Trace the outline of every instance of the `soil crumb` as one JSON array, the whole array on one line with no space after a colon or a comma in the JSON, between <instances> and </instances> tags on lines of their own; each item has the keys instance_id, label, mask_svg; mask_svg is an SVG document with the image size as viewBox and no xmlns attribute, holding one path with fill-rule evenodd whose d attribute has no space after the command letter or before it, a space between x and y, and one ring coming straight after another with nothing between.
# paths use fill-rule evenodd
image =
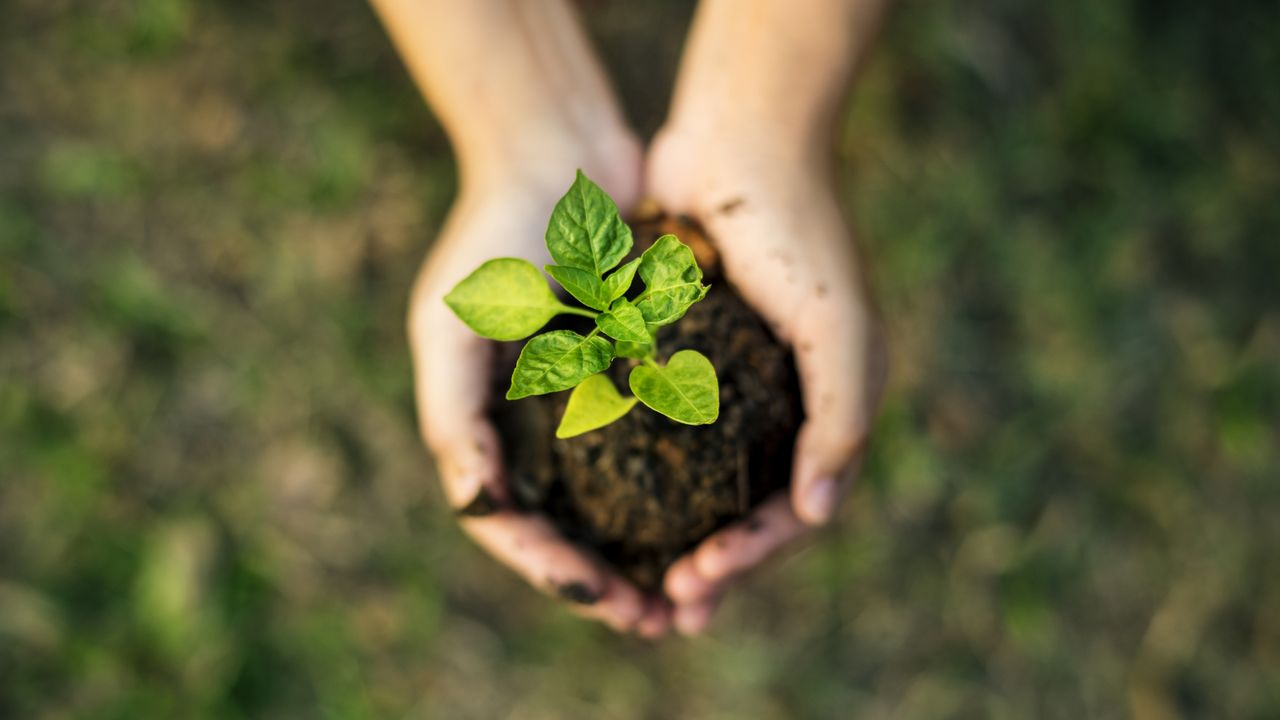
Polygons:
<instances>
[{"instance_id":1,"label":"soil crumb","mask_svg":"<svg viewBox=\"0 0 1280 720\"><path fill-rule=\"evenodd\" d=\"M592 605L599 601L600 595L596 591L592 590L582 583L578 582L570 582L570 583L554 585L557 596L561 599L571 603L583 605Z\"/></svg>"}]
</instances>

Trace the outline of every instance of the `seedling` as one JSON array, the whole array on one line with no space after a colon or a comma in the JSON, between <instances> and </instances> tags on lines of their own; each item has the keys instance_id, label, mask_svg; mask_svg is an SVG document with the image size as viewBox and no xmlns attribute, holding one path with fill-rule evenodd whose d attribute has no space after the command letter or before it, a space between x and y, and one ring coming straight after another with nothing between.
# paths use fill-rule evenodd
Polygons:
<instances>
[{"instance_id":1,"label":"seedling","mask_svg":"<svg viewBox=\"0 0 1280 720\"><path fill-rule=\"evenodd\" d=\"M496 340L512 341L530 337L560 313L591 317L597 326L586 335L568 330L555 330L533 336L520 352L506 396L509 400L573 389L556 433L559 438L572 437L610 424L630 411L637 401L681 424L698 425L714 423L719 413L718 378L708 358L693 350L678 350L662 365L657 358L656 330L679 320L708 290L691 249L671 234L662 236L638 258L618 267L634 246L632 235L611 198L579 170L571 188L555 206L546 233L546 245L556 264L544 266L545 271L585 308L562 303L533 264L517 257L489 260L456 285L443 300L476 334ZM618 356L638 361L629 374L630 397L624 397L605 373ZM644 287L633 299L627 297L637 273Z\"/></svg>"}]
</instances>

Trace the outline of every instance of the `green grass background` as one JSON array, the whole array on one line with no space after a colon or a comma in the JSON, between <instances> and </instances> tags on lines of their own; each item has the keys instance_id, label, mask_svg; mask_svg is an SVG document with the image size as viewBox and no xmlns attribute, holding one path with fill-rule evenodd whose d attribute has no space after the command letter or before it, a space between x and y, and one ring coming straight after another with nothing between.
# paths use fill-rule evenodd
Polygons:
<instances>
[{"instance_id":1,"label":"green grass background","mask_svg":"<svg viewBox=\"0 0 1280 720\"><path fill-rule=\"evenodd\" d=\"M414 426L403 318L407 287L456 190L449 148L366 6L357 0L0 0L0 717L11 718L1280 718L1280 42L1280 5L1182 0L906 1L898 6L852 100L836 149L846 207L863 234L892 339L895 372L866 473L838 527L801 554L758 573L729 600L710 637L648 646L579 621L530 590L462 538L444 507ZM661 119L690 9L683 3L587 2L587 15L638 126L650 132Z\"/></svg>"}]
</instances>

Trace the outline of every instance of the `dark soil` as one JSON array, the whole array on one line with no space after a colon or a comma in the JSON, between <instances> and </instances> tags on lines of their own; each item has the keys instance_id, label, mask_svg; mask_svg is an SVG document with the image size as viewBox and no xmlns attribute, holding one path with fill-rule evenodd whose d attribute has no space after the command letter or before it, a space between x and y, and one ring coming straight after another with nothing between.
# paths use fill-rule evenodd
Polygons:
<instances>
[{"instance_id":1,"label":"dark soil","mask_svg":"<svg viewBox=\"0 0 1280 720\"><path fill-rule=\"evenodd\" d=\"M661 360L682 348L702 351L715 365L720 381L721 414L716 424L695 427L678 424L640 405L612 425L568 440L555 439L554 432L569 392L495 404L495 419L503 436L515 501L523 508L546 512L569 537L589 546L643 588L656 590L669 563L717 529L747 514L754 505L789 482L794 437L801 417L797 380L790 350L778 342L720 274L714 252L693 224L657 217L634 226L638 254L663 232L672 232L694 248L712 290L681 321L660 331L658 341ZM618 387L626 392L628 374L635 361L618 359L610 371ZM509 367L500 368L495 381L505 389Z\"/></svg>"}]
</instances>

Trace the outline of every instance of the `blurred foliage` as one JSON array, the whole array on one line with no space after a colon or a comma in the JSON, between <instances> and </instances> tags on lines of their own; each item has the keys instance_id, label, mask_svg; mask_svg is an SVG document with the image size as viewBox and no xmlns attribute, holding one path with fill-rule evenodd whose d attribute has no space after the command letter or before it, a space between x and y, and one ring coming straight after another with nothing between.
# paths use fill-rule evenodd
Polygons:
<instances>
[{"instance_id":1,"label":"blurred foliage","mask_svg":"<svg viewBox=\"0 0 1280 720\"><path fill-rule=\"evenodd\" d=\"M902 2L859 84L837 147L848 206L863 235L894 344L896 374L867 470L838 531L756 576L730 600L710 638L648 646L575 620L487 559L455 530L415 436L402 311L413 271L456 189L449 150L366 6L356 1L0 0L0 627L0 717L1061 718L1280 718L1280 82L1280 8L1275 3L1112 0ZM661 119L689 7L588 2L588 16L639 126L651 131Z\"/></svg>"}]
</instances>

